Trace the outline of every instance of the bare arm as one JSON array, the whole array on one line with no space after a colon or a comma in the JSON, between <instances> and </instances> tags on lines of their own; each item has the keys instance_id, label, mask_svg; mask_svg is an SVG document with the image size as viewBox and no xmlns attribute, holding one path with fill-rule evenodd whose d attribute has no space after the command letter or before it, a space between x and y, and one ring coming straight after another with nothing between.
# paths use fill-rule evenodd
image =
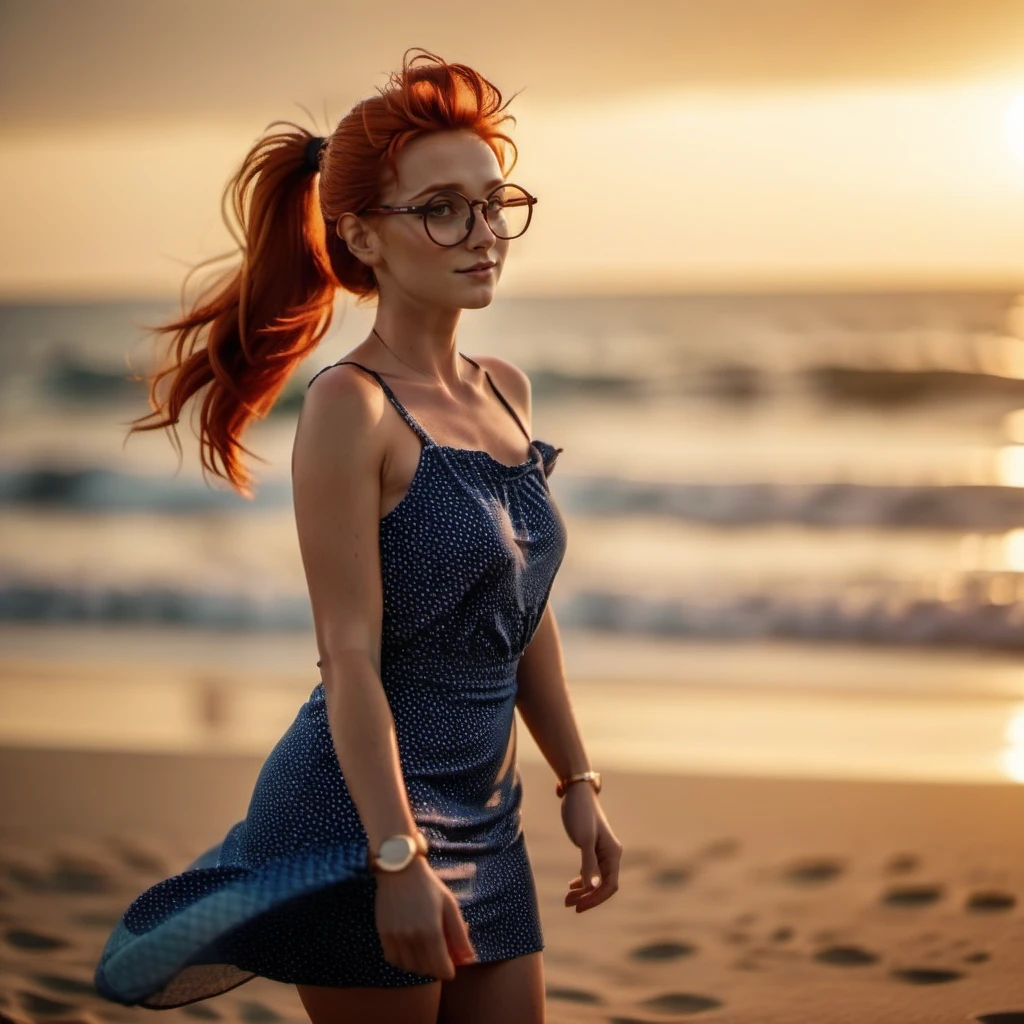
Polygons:
<instances>
[{"instance_id":1,"label":"bare arm","mask_svg":"<svg viewBox=\"0 0 1024 1024\"><path fill-rule=\"evenodd\" d=\"M567 685L560 638L553 608L549 602L529 645L520 660L517 672L517 708L543 755L559 779L591 768L575 718Z\"/></svg>"},{"instance_id":2,"label":"bare arm","mask_svg":"<svg viewBox=\"0 0 1024 1024\"><path fill-rule=\"evenodd\" d=\"M379 549L379 514L381 467L385 451L381 425L385 398L378 386L356 367L341 365L321 374L308 388L298 425L292 460L293 494L299 543L310 596L331 733L341 768L373 850L389 835L415 832L416 825L404 784L393 717L380 677L383 603Z\"/></svg>"}]
</instances>

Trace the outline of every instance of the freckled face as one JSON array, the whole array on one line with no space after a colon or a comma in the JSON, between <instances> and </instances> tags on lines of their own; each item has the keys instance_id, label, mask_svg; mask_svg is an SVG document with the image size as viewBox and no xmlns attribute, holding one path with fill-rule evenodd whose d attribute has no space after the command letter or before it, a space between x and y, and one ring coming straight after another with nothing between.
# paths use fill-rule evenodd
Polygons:
<instances>
[{"instance_id":1,"label":"freckled face","mask_svg":"<svg viewBox=\"0 0 1024 1024\"><path fill-rule=\"evenodd\" d=\"M375 270L381 293L393 288L421 304L445 308L481 308L491 303L510 243L492 233L478 204L472 233L462 243L447 247L436 244L426 233L422 217L414 214L368 215L367 220L378 237L381 262ZM379 205L420 205L437 193L439 185L452 185L471 200L484 199L504 180L497 158L489 146L472 131L431 132L406 145L398 160L398 179L385 178ZM461 273L478 262L495 261L489 273L481 275Z\"/></svg>"}]
</instances>

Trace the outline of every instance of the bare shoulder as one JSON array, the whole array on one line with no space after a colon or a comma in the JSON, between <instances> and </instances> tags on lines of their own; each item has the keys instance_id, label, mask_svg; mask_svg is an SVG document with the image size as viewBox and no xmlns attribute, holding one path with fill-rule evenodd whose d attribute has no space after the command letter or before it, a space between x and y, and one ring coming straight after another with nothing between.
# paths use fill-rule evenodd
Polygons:
<instances>
[{"instance_id":1,"label":"bare shoulder","mask_svg":"<svg viewBox=\"0 0 1024 1024\"><path fill-rule=\"evenodd\" d=\"M490 373L492 379L502 393L521 415L525 424L529 426L532 413L532 398L530 378L523 370L510 361L495 355L488 354L471 357Z\"/></svg>"},{"instance_id":2,"label":"bare shoulder","mask_svg":"<svg viewBox=\"0 0 1024 1024\"><path fill-rule=\"evenodd\" d=\"M385 397L378 383L363 370L351 364L332 365L319 372L308 385L298 420L293 455L293 473L296 467L296 452L308 452L311 463L316 464L331 456L360 451L369 462L383 455L383 440L380 428Z\"/></svg>"}]
</instances>

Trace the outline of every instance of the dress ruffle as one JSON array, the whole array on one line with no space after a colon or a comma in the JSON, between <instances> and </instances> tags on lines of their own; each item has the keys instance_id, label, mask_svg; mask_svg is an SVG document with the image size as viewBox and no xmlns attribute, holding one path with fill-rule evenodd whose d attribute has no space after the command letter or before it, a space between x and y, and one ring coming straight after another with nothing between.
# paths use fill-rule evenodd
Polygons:
<instances>
[{"instance_id":1,"label":"dress ruffle","mask_svg":"<svg viewBox=\"0 0 1024 1024\"><path fill-rule=\"evenodd\" d=\"M255 867L230 862L243 821L235 824L225 839L196 858L184 871L149 888L130 905L107 941L95 971L94 986L104 997L124 1005L170 1009L226 992L252 979L256 974L223 961L221 950L232 932L285 902L349 880L371 880L366 843L339 843L314 848L300 856L292 854L271 859Z\"/></svg>"}]
</instances>

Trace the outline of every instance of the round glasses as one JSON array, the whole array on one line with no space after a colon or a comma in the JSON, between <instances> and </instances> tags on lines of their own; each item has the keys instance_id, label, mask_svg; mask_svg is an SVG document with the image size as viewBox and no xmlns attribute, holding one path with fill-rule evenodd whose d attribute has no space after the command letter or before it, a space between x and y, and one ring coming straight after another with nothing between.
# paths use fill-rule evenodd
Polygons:
<instances>
[{"instance_id":1,"label":"round glasses","mask_svg":"<svg viewBox=\"0 0 1024 1024\"><path fill-rule=\"evenodd\" d=\"M519 186L507 183L498 187L484 200L472 200L456 190L442 190L432 196L424 204L397 206L386 205L362 209L359 214L414 214L422 217L426 232L432 241L441 246L450 247L459 244L468 238L474 227L477 206L481 207L485 220L496 237L506 239L518 237L526 231L532 219L532 210L538 199Z\"/></svg>"}]
</instances>

